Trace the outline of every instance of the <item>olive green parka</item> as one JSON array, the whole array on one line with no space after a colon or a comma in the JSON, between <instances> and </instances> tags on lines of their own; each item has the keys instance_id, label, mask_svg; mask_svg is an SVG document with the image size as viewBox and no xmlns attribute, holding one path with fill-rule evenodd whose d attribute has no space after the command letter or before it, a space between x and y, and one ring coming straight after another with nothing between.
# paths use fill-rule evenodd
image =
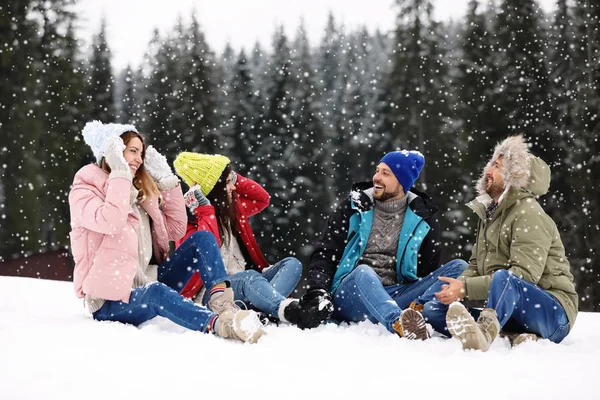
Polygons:
<instances>
[{"instance_id":1,"label":"olive green parka","mask_svg":"<svg viewBox=\"0 0 600 400\"><path fill-rule=\"evenodd\" d=\"M478 187L481 195L466 205L479 216L476 240L468 266L460 278L465 284L466 300L487 300L493 272L504 268L517 276L540 287L558 299L564 308L572 329L578 310L578 296L575 290L569 262L565 256L565 251L556 224L545 212L535 198L548 192L550 181L550 168L543 160L530 154L525 143L519 135L506 140L498 146L489 165L501 155L504 159L502 175L505 183L505 190L500 199L497 207L490 219L486 219L486 210L493 200L485 192L485 176L481 178Z\"/></svg>"}]
</instances>

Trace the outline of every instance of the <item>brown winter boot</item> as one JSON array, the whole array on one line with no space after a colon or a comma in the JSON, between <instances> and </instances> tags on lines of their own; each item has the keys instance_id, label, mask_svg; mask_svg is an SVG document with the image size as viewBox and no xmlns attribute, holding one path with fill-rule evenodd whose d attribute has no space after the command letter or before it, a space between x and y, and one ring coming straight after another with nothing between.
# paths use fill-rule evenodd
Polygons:
<instances>
[{"instance_id":1,"label":"brown winter boot","mask_svg":"<svg viewBox=\"0 0 600 400\"><path fill-rule=\"evenodd\" d=\"M234 294L232 288L225 288L223 291L212 294L208 302L208 308L214 312L214 313L219 315L225 311L229 310L235 313L241 309L234 302Z\"/></svg>"},{"instance_id":2,"label":"brown winter boot","mask_svg":"<svg viewBox=\"0 0 600 400\"><path fill-rule=\"evenodd\" d=\"M419 312L411 308L407 308L401 312L400 318L393 323L392 327L399 336L412 340L418 339L423 340L428 339L430 336L423 317Z\"/></svg>"},{"instance_id":3,"label":"brown winter boot","mask_svg":"<svg viewBox=\"0 0 600 400\"><path fill-rule=\"evenodd\" d=\"M517 346L523 343L532 341L536 341L540 339L540 337L535 334L531 333L520 333L513 341L511 341L512 347Z\"/></svg>"},{"instance_id":4,"label":"brown winter boot","mask_svg":"<svg viewBox=\"0 0 600 400\"><path fill-rule=\"evenodd\" d=\"M236 312L229 310L225 310L216 318L216 334L221 337L229 339L236 339L250 343L256 343L265 332L262 329L263 325L255 312L248 310L240 310Z\"/></svg>"},{"instance_id":5,"label":"brown winter boot","mask_svg":"<svg viewBox=\"0 0 600 400\"><path fill-rule=\"evenodd\" d=\"M463 345L463 349L472 349L476 350L487 351L498 334L500 328L495 309L484 308L476 322L466 308L460 302L455 302L450 305L446 317L446 321L448 329L452 336L460 340Z\"/></svg>"},{"instance_id":6,"label":"brown winter boot","mask_svg":"<svg viewBox=\"0 0 600 400\"><path fill-rule=\"evenodd\" d=\"M500 332L499 336L504 338L508 338L510 342L512 347L515 347L525 342L536 341L540 339L540 337L533 333L516 333Z\"/></svg>"},{"instance_id":7,"label":"brown winter boot","mask_svg":"<svg viewBox=\"0 0 600 400\"><path fill-rule=\"evenodd\" d=\"M422 313L424 307L423 304L419 304L415 302L417 301L412 301L408 307L408 308L413 309L419 312L420 313Z\"/></svg>"}]
</instances>

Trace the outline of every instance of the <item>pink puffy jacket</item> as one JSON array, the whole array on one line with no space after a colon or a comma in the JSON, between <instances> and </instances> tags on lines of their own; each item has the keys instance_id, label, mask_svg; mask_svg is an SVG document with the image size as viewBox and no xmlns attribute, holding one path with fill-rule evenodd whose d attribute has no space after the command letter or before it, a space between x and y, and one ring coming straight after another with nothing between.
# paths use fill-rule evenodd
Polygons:
<instances>
[{"instance_id":1,"label":"pink puffy jacket","mask_svg":"<svg viewBox=\"0 0 600 400\"><path fill-rule=\"evenodd\" d=\"M73 280L76 295L81 298L88 295L107 300L120 300L127 303L139 260L138 251L138 233L139 220L130 204L131 180L113 173L110 180L108 174L93 163L80 169L75 176L69 199L71 219L71 247L75 265ZM159 208L158 196L151 196L141 204L148 214L152 222L152 238L154 255L160 264L167 258L169 251L169 241L179 239L185 234L187 219L181 187L177 187L162 192L163 201Z\"/></svg>"}]
</instances>

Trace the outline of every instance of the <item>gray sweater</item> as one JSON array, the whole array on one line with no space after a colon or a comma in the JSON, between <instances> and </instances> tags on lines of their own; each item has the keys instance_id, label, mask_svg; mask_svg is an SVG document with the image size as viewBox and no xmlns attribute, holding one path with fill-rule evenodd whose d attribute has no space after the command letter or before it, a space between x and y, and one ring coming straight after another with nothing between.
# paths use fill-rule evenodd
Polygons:
<instances>
[{"instance_id":1,"label":"gray sweater","mask_svg":"<svg viewBox=\"0 0 600 400\"><path fill-rule=\"evenodd\" d=\"M375 200L373 223L366 248L358 264L366 264L372 267L380 278L384 286L390 286L398 283L396 271L396 258L400 234L406 210L408 197L406 196L401 199L382 202Z\"/></svg>"}]
</instances>

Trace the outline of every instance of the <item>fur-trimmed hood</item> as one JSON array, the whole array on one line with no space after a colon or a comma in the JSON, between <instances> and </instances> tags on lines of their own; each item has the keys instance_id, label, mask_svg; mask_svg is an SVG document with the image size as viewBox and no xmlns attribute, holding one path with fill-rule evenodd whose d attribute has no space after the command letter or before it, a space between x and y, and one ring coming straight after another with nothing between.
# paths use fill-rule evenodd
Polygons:
<instances>
[{"instance_id":1,"label":"fur-trimmed hood","mask_svg":"<svg viewBox=\"0 0 600 400\"><path fill-rule=\"evenodd\" d=\"M485 170L488 168L501 156L503 157L503 163L501 174L503 180L505 184L505 194L511 187L519 191L525 190L537 196L547 193L550 182L550 168L543 160L538 157L532 155L529 151L527 143L521 135L509 137L497 145L495 149L492 157L485 167L483 172L475 187L480 195L486 194L486 185Z\"/></svg>"}]
</instances>

